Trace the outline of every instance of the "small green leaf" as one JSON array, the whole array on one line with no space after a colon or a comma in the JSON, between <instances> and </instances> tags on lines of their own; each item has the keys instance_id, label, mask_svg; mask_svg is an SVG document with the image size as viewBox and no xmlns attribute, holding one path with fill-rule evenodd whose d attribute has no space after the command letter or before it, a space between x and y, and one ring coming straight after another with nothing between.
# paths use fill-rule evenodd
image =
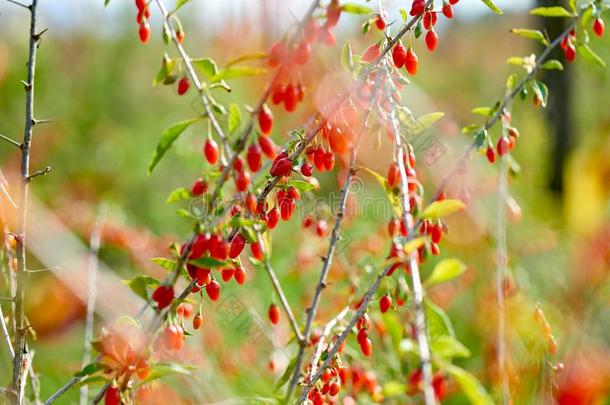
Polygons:
<instances>
[{"instance_id":1,"label":"small green leaf","mask_svg":"<svg viewBox=\"0 0 610 405\"><path fill-rule=\"evenodd\" d=\"M523 66L524 64L524 58L522 57L513 57L515 56L507 58L507 63L509 64L519 66Z\"/></svg>"},{"instance_id":2,"label":"small green leaf","mask_svg":"<svg viewBox=\"0 0 610 405\"><path fill-rule=\"evenodd\" d=\"M531 82L531 86L533 90L537 97L541 100L542 104L540 104L544 107L546 107L548 100L548 87L542 82L538 80L534 80Z\"/></svg>"},{"instance_id":3,"label":"small green leaf","mask_svg":"<svg viewBox=\"0 0 610 405\"><path fill-rule=\"evenodd\" d=\"M418 237L409 241L404 244L403 249L404 253L407 254L411 253L423 246L425 245L425 237Z\"/></svg>"},{"instance_id":4,"label":"small green leaf","mask_svg":"<svg viewBox=\"0 0 610 405\"><path fill-rule=\"evenodd\" d=\"M517 78L516 74L512 74L507 78L506 85L507 90L512 91L514 88L516 82L516 78Z\"/></svg>"},{"instance_id":5,"label":"small green leaf","mask_svg":"<svg viewBox=\"0 0 610 405\"><path fill-rule=\"evenodd\" d=\"M359 15L367 15L372 13L373 12L371 8L362 5L351 3L344 3L341 7L342 11L347 13Z\"/></svg>"},{"instance_id":6,"label":"small green leaf","mask_svg":"<svg viewBox=\"0 0 610 405\"><path fill-rule=\"evenodd\" d=\"M457 259L445 259L437 263L432 273L425 282L425 286L427 287L450 281L456 278L462 274L466 269L466 265Z\"/></svg>"},{"instance_id":7,"label":"small green leaf","mask_svg":"<svg viewBox=\"0 0 610 405\"><path fill-rule=\"evenodd\" d=\"M238 127L241 122L242 117L241 112L238 105L235 103L231 103L229 106L229 110L227 119L228 125L229 133L231 133Z\"/></svg>"},{"instance_id":8,"label":"small green leaf","mask_svg":"<svg viewBox=\"0 0 610 405\"><path fill-rule=\"evenodd\" d=\"M215 61L210 58L199 58L197 59L193 59L191 60L194 66L205 75L209 79L217 75L219 70L217 65Z\"/></svg>"},{"instance_id":9,"label":"small green leaf","mask_svg":"<svg viewBox=\"0 0 610 405\"><path fill-rule=\"evenodd\" d=\"M446 313L439 307L431 301L425 298L424 304L427 324L428 326L428 332L432 342L441 337L442 336L446 336L455 337L455 333L450 320Z\"/></svg>"},{"instance_id":10,"label":"small green leaf","mask_svg":"<svg viewBox=\"0 0 610 405\"><path fill-rule=\"evenodd\" d=\"M152 156L147 169L148 176L150 175L155 167L161 159L170 148L175 141L190 125L199 120L199 118L193 118L178 123L166 129L163 133L155 151Z\"/></svg>"},{"instance_id":11,"label":"small green leaf","mask_svg":"<svg viewBox=\"0 0 610 405\"><path fill-rule=\"evenodd\" d=\"M382 393L384 397L392 397L404 395L407 390L406 384L396 381L389 381L384 384L382 389Z\"/></svg>"},{"instance_id":12,"label":"small green leaf","mask_svg":"<svg viewBox=\"0 0 610 405\"><path fill-rule=\"evenodd\" d=\"M83 369L78 372L74 374L74 377L82 377L90 375L106 368L98 362L93 362L88 364L83 368Z\"/></svg>"},{"instance_id":13,"label":"small green leaf","mask_svg":"<svg viewBox=\"0 0 610 405\"><path fill-rule=\"evenodd\" d=\"M475 136L475 144L478 149L482 148L488 138L488 134L486 130L483 128L478 131Z\"/></svg>"},{"instance_id":14,"label":"small green leaf","mask_svg":"<svg viewBox=\"0 0 610 405\"><path fill-rule=\"evenodd\" d=\"M266 59L268 55L266 53L262 52L257 52L259 53L254 53L241 56L230 61L225 65L225 68L227 68L245 61Z\"/></svg>"},{"instance_id":15,"label":"small green leaf","mask_svg":"<svg viewBox=\"0 0 610 405\"><path fill-rule=\"evenodd\" d=\"M147 378L141 381L135 385L137 387L149 383L149 382L169 375L173 375L178 374L180 375L191 376L193 371L197 369L197 367L189 365L173 363L155 363L150 366L150 372Z\"/></svg>"},{"instance_id":16,"label":"small green leaf","mask_svg":"<svg viewBox=\"0 0 610 405\"><path fill-rule=\"evenodd\" d=\"M170 58L165 54L162 62L161 67L153 80L153 87L161 83L167 84L171 84L176 80L176 76L173 75L173 71L176 65L176 61Z\"/></svg>"},{"instance_id":17,"label":"small green leaf","mask_svg":"<svg viewBox=\"0 0 610 405\"><path fill-rule=\"evenodd\" d=\"M543 69L548 70L558 70L562 71L564 69L563 65L559 60L555 59L551 59L551 60L546 61L542 66Z\"/></svg>"},{"instance_id":18,"label":"small green leaf","mask_svg":"<svg viewBox=\"0 0 610 405\"><path fill-rule=\"evenodd\" d=\"M495 13L501 15L503 14L503 11L491 0L482 0L483 3Z\"/></svg>"},{"instance_id":19,"label":"small green leaf","mask_svg":"<svg viewBox=\"0 0 610 405\"><path fill-rule=\"evenodd\" d=\"M603 68L607 67L605 61L590 48L587 44L583 43L577 44L577 49L580 55L582 55L584 59Z\"/></svg>"},{"instance_id":20,"label":"small green leaf","mask_svg":"<svg viewBox=\"0 0 610 405\"><path fill-rule=\"evenodd\" d=\"M153 259L149 259L154 263L157 264L167 270L173 271L174 270L176 266L176 262L172 260L164 258L151 258Z\"/></svg>"},{"instance_id":21,"label":"small green leaf","mask_svg":"<svg viewBox=\"0 0 610 405\"><path fill-rule=\"evenodd\" d=\"M493 109L489 107L477 107L473 109L470 111L474 114L479 115L486 117L490 117L492 115L493 111Z\"/></svg>"},{"instance_id":22,"label":"small green leaf","mask_svg":"<svg viewBox=\"0 0 610 405\"><path fill-rule=\"evenodd\" d=\"M249 67L229 67L222 70L215 75L209 80L212 82L217 82L223 80L227 80L249 76L254 76L264 74L267 70L263 68Z\"/></svg>"},{"instance_id":23,"label":"small green leaf","mask_svg":"<svg viewBox=\"0 0 610 405\"><path fill-rule=\"evenodd\" d=\"M457 199L448 199L440 201L436 201L429 205L424 211L421 215L421 218L426 219L430 219L432 220L446 217L450 215L455 212L462 210L466 206L463 202Z\"/></svg>"},{"instance_id":24,"label":"small green leaf","mask_svg":"<svg viewBox=\"0 0 610 405\"><path fill-rule=\"evenodd\" d=\"M543 45L548 45L548 42L544 35L541 31L532 29L512 29L510 32L514 34L522 37L536 40L540 41Z\"/></svg>"},{"instance_id":25,"label":"small green leaf","mask_svg":"<svg viewBox=\"0 0 610 405\"><path fill-rule=\"evenodd\" d=\"M449 364L444 368L455 380L463 392L469 400L472 405L493 405L493 400L475 376L456 366Z\"/></svg>"},{"instance_id":26,"label":"small green leaf","mask_svg":"<svg viewBox=\"0 0 610 405\"><path fill-rule=\"evenodd\" d=\"M181 187L177 188L170 193L166 200L166 203L169 204L176 202L185 200L189 200L192 196L191 191L185 188Z\"/></svg>"},{"instance_id":27,"label":"small green leaf","mask_svg":"<svg viewBox=\"0 0 610 405\"><path fill-rule=\"evenodd\" d=\"M289 182L290 186L294 186L297 190L301 192L305 192L312 191L316 189L316 185L306 181L300 180L292 180Z\"/></svg>"},{"instance_id":28,"label":"small green leaf","mask_svg":"<svg viewBox=\"0 0 610 405\"><path fill-rule=\"evenodd\" d=\"M431 343L431 350L434 355L445 359L449 360L455 357L460 358L467 358L471 356L470 350L455 338L448 336L441 336L437 339Z\"/></svg>"},{"instance_id":29,"label":"small green leaf","mask_svg":"<svg viewBox=\"0 0 610 405\"><path fill-rule=\"evenodd\" d=\"M349 41L346 41L342 49L341 58L341 62L344 69L349 72L353 69L354 65L353 60L353 54L350 43Z\"/></svg>"},{"instance_id":30,"label":"small green leaf","mask_svg":"<svg viewBox=\"0 0 610 405\"><path fill-rule=\"evenodd\" d=\"M296 366L297 357L293 357L290 361L281 377L278 380L275 386L275 392L279 391L286 383L291 376Z\"/></svg>"},{"instance_id":31,"label":"small green leaf","mask_svg":"<svg viewBox=\"0 0 610 405\"><path fill-rule=\"evenodd\" d=\"M182 6L189 2L191 0L177 0L176 5L174 11L175 11L179 10Z\"/></svg>"},{"instance_id":32,"label":"small green leaf","mask_svg":"<svg viewBox=\"0 0 610 405\"><path fill-rule=\"evenodd\" d=\"M110 0L104 0L104 6L107 6L110 2Z\"/></svg>"},{"instance_id":33,"label":"small green leaf","mask_svg":"<svg viewBox=\"0 0 610 405\"><path fill-rule=\"evenodd\" d=\"M208 269L222 267L227 265L227 262L225 261L218 260L211 257L203 257L198 259L190 260L189 263L194 265L200 268L206 268Z\"/></svg>"},{"instance_id":34,"label":"small green leaf","mask_svg":"<svg viewBox=\"0 0 610 405\"><path fill-rule=\"evenodd\" d=\"M574 17L571 13L563 7L559 6L553 6L551 7L541 7L535 8L530 11L530 15L534 15L546 17Z\"/></svg>"},{"instance_id":35,"label":"small green leaf","mask_svg":"<svg viewBox=\"0 0 610 405\"><path fill-rule=\"evenodd\" d=\"M424 129L428 129L429 128L435 123L439 120L443 118L445 114L441 112L432 112L434 113L429 113L422 116L417 119L417 121Z\"/></svg>"},{"instance_id":36,"label":"small green leaf","mask_svg":"<svg viewBox=\"0 0 610 405\"><path fill-rule=\"evenodd\" d=\"M403 23L406 23L408 19L408 13L404 8L400 8L399 11L403 20Z\"/></svg>"},{"instance_id":37,"label":"small green leaf","mask_svg":"<svg viewBox=\"0 0 610 405\"><path fill-rule=\"evenodd\" d=\"M123 281L135 294L145 300L148 300L148 294L147 287L156 287L162 284L160 281L152 277L148 276L137 276L131 279Z\"/></svg>"},{"instance_id":38,"label":"small green leaf","mask_svg":"<svg viewBox=\"0 0 610 405\"><path fill-rule=\"evenodd\" d=\"M359 166L358 169L364 170L373 176L382 187L396 214L399 215L402 210L400 202L397 196L393 192L385 178L381 175L373 170L367 167L363 166Z\"/></svg>"},{"instance_id":39,"label":"small green leaf","mask_svg":"<svg viewBox=\"0 0 610 405\"><path fill-rule=\"evenodd\" d=\"M472 133L480 129L480 125L476 124L471 124L462 128L461 132L464 134L467 134Z\"/></svg>"}]
</instances>

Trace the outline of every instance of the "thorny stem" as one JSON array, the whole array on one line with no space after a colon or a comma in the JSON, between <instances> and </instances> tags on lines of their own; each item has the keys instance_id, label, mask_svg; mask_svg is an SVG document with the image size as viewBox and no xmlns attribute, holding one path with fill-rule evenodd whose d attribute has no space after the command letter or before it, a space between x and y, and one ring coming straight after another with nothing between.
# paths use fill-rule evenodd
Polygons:
<instances>
[{"instance_id":1,"label":"thorny stem","mask_svg":"<svg viewBox=\"0 0 610 405\"><path fill-rule=\"evenodd\" d=\"M303 363L305 352L310 335L313 323L321 298L322 292L326 287L328 273L330 269L337 244L340 239L340 226L345 214L351 184L354 174L358 151L366 126L366 119L357 138L352 148L350 160L344 185L341 191L340 205L337 213L328 248L323 264L319 280L316 286L314 296L311 304L307 311L306 325L303 333L304 337L304 341L300 346L296 359L295 368L288 387L286 397L289 401L301 375L301 367Z\"/></svg>"},{"instance_id":2,"label":"thorny stem","mask_svg":"<svg viewBox=\"0 0 610 405\"><path fill-rule=\"evenodd\" d=\"M349 311L349 306L347 306L334 318L328 322L323 331L320 337L313 357L310 364L310 376L316 372L316 366L322 355L326 339L331 333L334 327L343 320Z\"/></svg>"},{"instance_id":3,"label":"thorny stem","mask_svg":"<svg viewBox=\"0 0 610 405\"><path fill-rule=\"evenodd\" d=\"M16 250L17 264L15 306L15 317L16 325L12 380L10 396L11 402L17 404L23 404L25 372L27 368L27 332L24 306L25 286L27 273L26 266L26 253L25 248L26 240L27 205L30 171L30 152L33 129L35 124L34 111L34 96L36 55L40 37L37 31L37 6L38 0L33 0L29 8L30 14L29 50L27 68L27 79L25 83L25 122L23 140L21 147L22 154L21 165L21 178L20 203L18 215L17 242Z\"/></svg>"},{"instance_id":4,"label":"thorny stem","mask_svg":"<svg viewBox=\"0 0 610 405\"><path fill-rule=\"evenodd\" d=\"M304 345L306 344L304 336L301 333L297 321L284 293L280 283L274 271L271 266L268 253L266 250L266 246L261 234L258 231L256 234L257 238L257 242L263 255L263 261L264 267L280 300L281 304L289 319L291 326L300 345Z\"/></svg>"}]
</instances>

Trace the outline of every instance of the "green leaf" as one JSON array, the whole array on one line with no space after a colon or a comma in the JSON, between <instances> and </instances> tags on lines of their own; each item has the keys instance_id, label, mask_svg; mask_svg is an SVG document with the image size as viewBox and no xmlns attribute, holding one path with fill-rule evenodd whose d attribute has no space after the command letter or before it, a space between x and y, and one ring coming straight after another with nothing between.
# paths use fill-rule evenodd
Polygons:
<instances>
[{"instance_id":1,"label":"green leaf","mask_svg":"<svg viewBox=\"0 0 610 405\"><path fill-rule=\"evenodd\" d=\"M413 252L421 247L425 245L425 237L418 237L406 242L403 246L403 250L405 254L408 254Z\"/></svg>"},{"instance_id":2,"label":"green leaf","mask_svg":"<svg viewBox=\"0 0 610 405\"><path fill-rule=\"evenodd\" d=\"M166 203L169 204L176 202L190 199L192 196L191 191L183 187L179 187L181 188L177 188L170 193L166 200Z\"/></svg>"},{"instance_id":3,"label":"green leaf","mask_svg":"<svg viewBox=\"0 0 610 405\"><path fill-rule=\"evenodd\" d=\"M550 70L558 70L562 71L564 69L563 65L559 60L555 59L551 59L551 60L546 61L542 66L543 69Z\"/></svg>"},{"instance_id":4,"label":"green leaf","mask_svg":"<svg viewBox=\"0 0 610 405\"><path fill-rule=\"evenodd\" d=\"M110 2L110 0L104 0L104 6L107 6Z\"/></svg>"},{"instance_id":5,"label":"green leaf","mask_svg":"<svg viewBox=\"0 0 610 405\"><path fill-rule=\"evenodd\" d=\"M403 23L406 23L408 19L408 13L404 8L400 8L399 11L403 20Z\"/></svg>"},{"instance_id":6,"label":"green leaf","mask_svg":"<svg viewBox=\"0 0 610 405\"><path fill-rule=\"evenodd\" d=\"M74 377L82 377L93 374L101 370L105 369L105 367L99 363L97 362L93 362L88 364L83 368L83 369L78 372L74 374Z\"/></svg>"},{"instance_id":7,"label":"green leaf","mask_svg":"<svg viewBox=\"0 0 610 405\"><path fill-rule=\"evenodd\" d=\"M474 114L479 115L486 117L491 117L492 113L493 113L493 109L489 107L477 107L473 109L470 111Z\"/></svg>"},{"instance_id":8,"label":"green leaf","mask_svg":"<svg viewBox=\"0 0 610 405\"><path fill-rule=\"evenodd\" d=\"M222 267L226 265L227 263L226 261L222 261L209 257L203 257L198 259L190 260L189 263L201 268L209 268L207 269L213 268Z\"/></svg>"},{"instance_id":9,"label":"green leaf","mask_svg":"<svg viewBox=\"0 0 610 405\"><path fill-rule=\"evenodd\" d=\"M176 81L176 76L172 75L174 69L176 65L176 61L174 59L170 59L167 55L165 55L162 62L161 67L153 80L153 86L156 86L161 83L166 84L170 84Z\"/></svg>"},{"instance_id":10,"label":"green leaf","mask_svg":"<svg viewBox=\"0 0 610 405\"><path fill-rule=\"evenodd\" d=\"M446 365L445 369L455 380L463 392L469 400L472 405L493 405L493 400L475 376L464 370L456 366L450 364Z\"/></svg>"},{"instance_id":11,"label":"green leaf","mask_svg":"<svg viewBox=\"0 0 610 405\"><path fill-rule=\"evenodd\" d=\"M384 384L382 389L382 393L384 397L391 397L404 395L407 389L406 384L396 381L389 381Z\"/></svg>"},{"instance_id":12,"label":"green leaf","mask_svg":"<svg viewBox=\"0 0 610 405\"><path fill-rule=\"evenodd\" d=\"M431 350L434 355L440 357L444 359L449 360L455 357L460 358L467 358L471 356L470 350L455 338L448 336L441 336L437 339L431 343Z\"/></svg>"},{"instance_id":13,"label":"green leaf","mask_svg":"<svg viewBox=\"0 0 610 405\"><path fill-rule=\"evenodd\" d=\"M138 296L145 300L148 300L148 294L147 287L156 287L162 284L160 281L152 277L148 276L137 276L129 280L123 280L124 283Z\"/></svg>"},{"instance_id":14,"label":"green leaf","mask_svg":"<svg viewBox=\"0 0 610 405\"><path fill-rule=\"evenodd\" d=\"M435 123L439 120L444 117L445 114L441 112L432 112L434 113L429 113L422 116L417 119L417 122L421 125L422 125L424 129L428 129L429 128Z\"/></svg>"},{"instance_id":15,"label":"green leaf","mask_svg":"<svg viewBox=\"0 0 610 405\"><path fill-rule=\"evenodd\" d=\"M523 66L524 64L524 58L522 57L510 57L507 59L507 63L513 65L519 66Z\"/></svg>"},{"instance_id":16,"label":"green leaf","mask_svg":"<svg viewBox=\"0 0 610 405\"><path fill-rule=\"evenodd\" d=\"M150 175L155 167L176 140L190 125L199 120L199 118L193 118L178 123L166 129L163 133L155 151L152 156L147 169L147 174Z\"/></svg>"},{"instance_id":17,"label":"green leaf","mask_svg":"<svg viewBox=\"0 0 610 405\"><path fill-rule=\"evenodd\" d=\"M297 357L293 357L287 366L286 369L282 375L278 380L275 386L275 392L279 391L286 383L291 376L296 366Z\"/></svg>"},{"instance_id":18,"label":"green leaf","mask_svg":"<svg viewBox=\"0 0 610 405\"><path fill-rule=\"evenodd\" d=\"M546 107L548 100L548 87L542 82L538 80L534 80L531 82L531 86L533 90L536 95L542 102L541 106Z\"/></svg>"},{"instance_id":19,"label":"green leaf","mask_svg":"<svg viewBox=\"0 0 610 405\"><path fill-rule=\"evenodd\" d=\"M228 125L229 133L232 133L239 125L241 121L242 117L241 112L238 105L235 103L231 103L229 106L229 110L227 119Z\"/></svg>"},{"instance_id":20,"label":"green leaf","mask_svg":"<svg viewBox=\"0 0 610 405\"><path fill-rule=\"evenodd\" d=\"M249 76L254 76L263 74L267 71L265 68L247 67L229 67L222 70L215 75L209 80L212 82L217 82L223 80L227 80Z\"/></svg>"},{"instance_id":21,"label":"green leaf","mask_svg":"<svg viewBox=\"0 0 610 405\"><path fill-rule=\"evenodd\" d=\"M191 60L194 66L210 79L218 74L219 70L217 65L215 61L210 58L200 58L196 59Z\"/></svg>"},{"instance_id":22,"label":"green leaf","mask_svg":"<svg viewBox=\"0 0 610 405\"><path fill-rule=\"evenodd\" d=\"M462 210L466 206L462 201L455 199L447 199L440 201L436 201L429 205L424 211L421 215L421 218L426 219L432 219L432 220L441 218L446 217L455 212Z\"/></svg>"},{"instance_id":23,"label":"green leaf","mask_svg":"<svg viewBox=\"0 0 610 405\"><path fill-rule=\"evenodd\" d=\"M136 387L143 385L151 381L170 375L180 374L179 375L191 376L193 371L198 368L194 366L174 363L155 363L150 366L150 372L147 378L139 382Z\"/></svg>"},{"instance_id":24,"label":"green leaf","mask_svg":"<svg viewBox=\"0 0 610 405\"><path fill-rule=\"evenodd\" d=\"M604 68L606 67L605 61L590 48L587 44L583 43L579 43L577 46L578 53L583 56L583 58L592 63Z\"/></svg>"},{"instance_id":25,"label":"green leaf","mask_svg":"<svg viewBox=\"0 0 610 405\"><path fill-rule=\"evenodd\" d=\"M292 180L288 183L292 186L295 187L298 191L302 192L306 192L310 191L315 190L316 186L317 185L301 180Z\"/></svg>"},{"instance_id":26,"label":"green leaf","mask_svg":"<svg viewBox=\"0 0 610 405\"><path fill-rule=\"evenodd\" d=\"M396 214L399 215L402 211L401 204L397 196L393 192L385 178L381 175L373 170L367 167L363 166L359 166L358 169L364 170L373 176L382 187L383 188L388 199L393 207Z\"/></svg>"},{"instance_id":27,"label":"green leaf","mask_svg":"<svg viewBox=\"0 0 610 405\"><path fill-rule=\"evenodd\" d=\"M359 15L367 15L372 13L373 12L371 8L362 5L351 3L345 3L341 6L341 10L344 12Z\"/></svg>"},{"instance_id":28,"label":"green leaf","mask_svg":"<svg viewBox=\"0 0 610 405\"><path fill-rule=\"evenodd\" d=\"M488 134L486 130L483 128L478 131L475 136L475 144L477 148L482 148L488 138Z\"/></svg>"},{"instance_id":29,"label":"green leaf","mask_svg":"<svg viewBox=\"0 0 610 405\"><path fill-rule=\"evenodd\" d=\"M512 91L514 88L516 82L516 78L517 78L516 74L512 74L507 78L506 85L507 90Z\"/></svg>"},{"instance_id":30,"label":"green leaf","mask_svg":"<svg viewBox=\"0 0 610 405\"><path fill-rule=\"evenodd\" d=\"M267 54L263 52L257 52L259 53L254 53L241 56L230 61L225 65L225 68L230 67L236 64L238 64L245 61L254 60L260 60L265 59L267 58Z\"/></svg>"},{"instance_id":31,"label":"green leaf","mask_svg":"<svg viewBox=\"0 0 610 405\"><path fill-rule=\"evenodd\" d=\"M189 2L191 0L177 0L176 5L174 11L175 11L179 10L182 6Z\"/></svg>"},{"instance_id":32,"label":"green leaf","mask_svg":"<svg viewBox=\"0 0 610 405\"><path fill-rule=\"evenodd\" d=\"M511 29L511 31L510 32L514 34L522 37L536 40L540 41L543 45L548 45L548 40L547 40L542 32L538 30L528 29Z\"/></svg>"},{"instance_id":33,"label":"green leaf","mask_svg":"<svg viewBox=\"0 0 610 405\"><path fill-rule=\"evenodd\" d=\"M501 15L503 14L503 11L491 0L482 0L483 3L495 13Z\"/></svg>"},{"instance_id":34,"label":"green leaf","mask_svg":"<svg viewBox=\"0 0 610 405\"><path fill-rule=\"evenodd\" d=\"M427 287L450 281L456 278L462 274L466 269L466 265L457 259L445 259L437 263L432 273L425 282L425 286Z\"/></svg>"},{"instance_id":35,"label":"green leaf","mask_svg":"<svg viewBox=\"0 0 610 405\"><path fill-rule=\"evenodd\" d=\"M552 7L541 7L535 8L530 11L530 15L534 15L546 17L574 17L571 13L563 7L559 6L554 6Z\"/></svg>"},{"instance_id":36,"label":"green leaf","mask_svg":"<svg viewBox=\"0 0 610 405\"><path fill-rule=\"evenodd\" d=\"M342 49L341 58L341 62L344 69L349 72L353 69L354 65L353 60L353 54L350 43L349 41L346 41Z\"/></svg>"},{"instance_id":37,"label":"green leaf","mask_svg":"<svg viewBox=\"0 0 610 405\"><path fill-rule=\"evenodd\" d=\"M154 263L157 264L165 269L170 271L174 270L176 266L176 262L172 260L164 258L151 258L153 259L149 259Z\"/></svg>"},{"instance_id":38,"label":"green leaf","mask_svg":"<svg viewBox=\"0 0 610 405\"><path fill-rule=\"evenodd\" d=\"M449 318L443 310L431 301L425 298L424 304L427 324L428 326L428 331L431 341L434 341L442 336L446 336L455 337L455 333L453 327Z\"/></svg>"}]
</instances>

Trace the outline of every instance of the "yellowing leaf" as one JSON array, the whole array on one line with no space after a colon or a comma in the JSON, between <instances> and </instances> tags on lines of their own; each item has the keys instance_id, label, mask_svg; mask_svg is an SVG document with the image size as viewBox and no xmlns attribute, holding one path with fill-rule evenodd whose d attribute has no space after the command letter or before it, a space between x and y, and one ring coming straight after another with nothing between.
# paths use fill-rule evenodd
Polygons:
<instances>
[{"instance_id":1,"label":"yellowing leaf","mask_svg":"<svg viewBox=\"0 0 610 405\"><path fill-rule=\"evenodd\" d=\"M445 259L438 263L435 267L432 273L429 277L425 282L425 286L430 286L446 282L454 279L461 275L466 269L466 265L457 259Z\"/></svg>"},{"instance_id":2,"label":"yellowing leaf","mask_svg":"<svg viewBox=\"0 0 610 405\"><path fill-rule=\"evenodd\" d=\"M434 202L427 207L421 215L421 218L426 219L430 219L432 220L446 217L450 215L455 212L462 210L466 206L462 201L455 199L446 199L448 200L436 201Z\"/></svg>"}]
</instances>

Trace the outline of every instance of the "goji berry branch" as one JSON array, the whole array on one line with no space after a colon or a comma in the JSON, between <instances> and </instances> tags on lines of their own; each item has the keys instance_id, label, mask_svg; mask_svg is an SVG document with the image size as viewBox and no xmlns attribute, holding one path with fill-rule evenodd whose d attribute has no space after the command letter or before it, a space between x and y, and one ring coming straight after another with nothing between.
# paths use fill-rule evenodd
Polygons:
<instances>
[{"instance_id":1,"label":"goji berry branch","mask_svg":"<svg viewBox=\"0 0 610 405\"><path fill-rule=\"evenodd\" d=\"M347 306L334 318L328 322L319 338L314 355L312 358L310 365L309 375L313 375L316 371L316 366L322 355L324 346L326 342L326 338L330 335L333 329L338 324L346 317L349 312L350 307Z\"/></svg>"},{"instance_id":2,"label":"goji berry branch","mask_svg":"<svg viewBox=\"0 0 610 405\"><path fill-rule=\"evenodd\" d=\"M271 266L269 259L269 253L266 249L265 241L264 241L260 232L257 232L257 242L260 247L263 258L264 267L268 275L284 309L287 315L296 338L300 345L304 345L305 339L301 332L293 312L287 300L280 283L276 275Z\"/></svg>"},{"instance_id":3,"label":"goji berry branch","mask_svg":"<svg viewBox=\"0 0 610 405\"><path fill-rule=\"evenodd\" d=\"M338 209L327 252L324 258L319 280L316 286L310 307L306 310L307 314L306 322L303 334L304 339L299 348L293 373L287 391L286 397L289 401L297 384L300 374L305 352L313 323L320 301L322 292L326 287L326 281L339 238L340 225L344 217L350 188L354 173L358 151L365 129L367 120L359 132L358 137L351 150L351 155L347 171L347 176L341 192L340 205Z\"/></svg>"},{"instance_id":4,"label":"goji berry branch","mask_svg":"<svg viewBox=\"0 0 610 405\"><path fill-rule=\"evenodd\" d=\"M415 312L415 331L419 349L422 366L423 376L423 387L425 403L431 405L436 403L435 395L432 385L432 371L430 347L428 337L424 308L424 292L419 270L418 260L416 256L416 252L408 252L409 269L411 276L413 289ZM391 113L390 119L394 135L395 159L399 169L400 179L400 195L402 207L402 220L407 228L407 241L412 240L415 233L414 229L414 220L411 214L411 208L409 199L407 169L404 163L409 164L407 159L403 159L404 150L396 114L396 108L394 107ZM390 87L391 80L388 80L388 87ZM390 88L389 94L392 95L392 89Z\"/></svg>"},{"instance_id":5,"label":"goji berry branch","mask_svg":"<svg viewBox=\"0 0 610 405\"><path fill-rule=\"evenodd\" d=\"M26 239L27 205L30 175L30 151L32 139L33 128L36 122L34 116L34 102L35 72L37 51L40 35L37 31L37 8L38 0L33 0L27 8L30 13L29 46L27 69L27 78L24 83L25 91L25 119L23 141L21 145L21 181L20 200L18 216L17 241L16 251L17 263L15 304L15 340L11 392L11 401L18 404L23 403L25 373L27 358L27 330L24 306L27 273L26 262Z\"/></svg>"},{"instance_id":6,"label":"goji berry branch","mask_svg":"<svg viewBox=\"0 0 610 405\"><path fill-rule=\"evenodd\" d=\"M171 27L169 20L171 15L167 10L161 0L155 0L162 15L164 28L170 36L184 63L188 73L199 94L203 108L215 132L216 132L224 146L223 151L230 154L230 150L228 146L228 140L213 112L209 100L205 93L205 89L192 63L191 59L178 39L175 32ZM226 165L225 157L222 153L221 158L222 163Z\"/></svg>"}]
</instances>

